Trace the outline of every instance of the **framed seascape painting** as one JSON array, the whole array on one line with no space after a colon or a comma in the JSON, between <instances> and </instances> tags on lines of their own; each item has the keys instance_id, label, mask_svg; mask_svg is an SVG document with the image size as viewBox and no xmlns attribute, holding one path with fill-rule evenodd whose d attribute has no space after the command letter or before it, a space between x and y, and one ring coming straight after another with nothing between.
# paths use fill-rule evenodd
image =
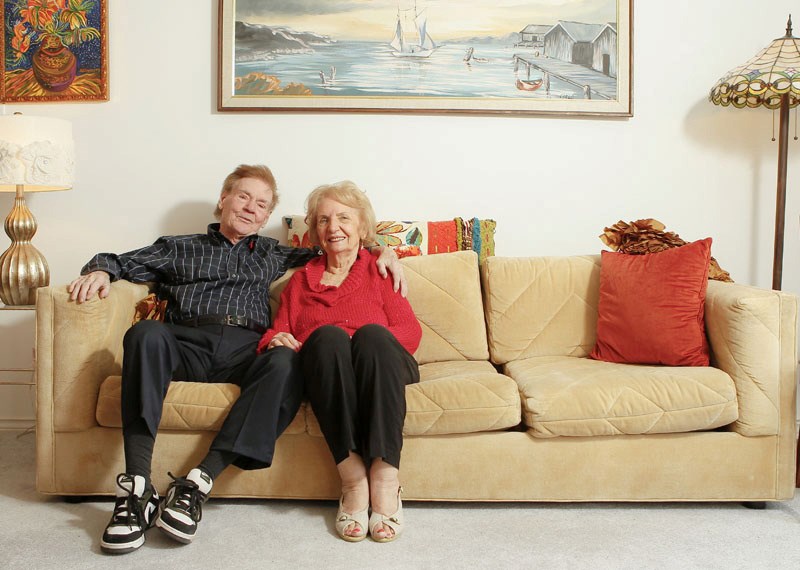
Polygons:
<instances>
[{"instance_id":1,"label":"framed seascape painting","mask_svg":"<svg viewBox=\"0 0 800 570\"><path fill-rule=\"evenodd\" d=\"M632 116L632 0L316 0L269 2L258 0L219 0L218 61L218 110L223 111L315 111L581 115Z\"/></svg>"},{"instance_id":2,"label":"framed seascape painting","mask_svg":"<svg viewBox=\"0 0 800 570\"><path fill-rule=\"evenodd\" d=\"M0 75L0 102L45 102L108 101L107 22L107 0L3 0L4 28L2 38L3 66Z\"/></svg>"}]
</instances>

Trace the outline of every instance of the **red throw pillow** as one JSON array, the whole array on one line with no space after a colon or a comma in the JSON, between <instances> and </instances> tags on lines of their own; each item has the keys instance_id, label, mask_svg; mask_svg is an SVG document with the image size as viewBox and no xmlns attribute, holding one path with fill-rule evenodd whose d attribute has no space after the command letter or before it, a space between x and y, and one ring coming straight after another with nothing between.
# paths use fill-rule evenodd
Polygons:
<instances>
[{"instance_id":1,"label":"red throw pillow","mask_svg":"<svg viewBox=\"0 0 800 570\"><path fill-rule=\"evenodd\" d=\"M657 364L676 366L709 366L709 352L704 325L704 307L710 259L711 237L657 253L635 255L602 251L596 344L590 356L594 359L620 363Z\"/></svg>"}]
</instances>

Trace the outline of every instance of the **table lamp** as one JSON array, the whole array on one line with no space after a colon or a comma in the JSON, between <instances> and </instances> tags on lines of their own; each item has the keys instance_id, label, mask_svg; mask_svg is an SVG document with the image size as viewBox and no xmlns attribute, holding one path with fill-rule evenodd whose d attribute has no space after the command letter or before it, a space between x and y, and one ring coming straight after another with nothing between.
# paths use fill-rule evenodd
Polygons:
<instances>
[{"instance_id":1,"label":"table lamp","mask_svg":"<svg viewBox=\"0 0 800 570\"><path fill-rule=\"evenodd\" d=\"M14 204L4 223L5 232L11 240L11 245L0 257L0 300L6 305L31 305L35 303L36 288L49 285L49 269L45 258L30 242L37 229L36 220L26 205L24 193L70 189L73 183L74 165L74 151L71 122L59 119L29 116L16 114L0 116L0 192L16 192Z\"/></svg>"}]
</instances>

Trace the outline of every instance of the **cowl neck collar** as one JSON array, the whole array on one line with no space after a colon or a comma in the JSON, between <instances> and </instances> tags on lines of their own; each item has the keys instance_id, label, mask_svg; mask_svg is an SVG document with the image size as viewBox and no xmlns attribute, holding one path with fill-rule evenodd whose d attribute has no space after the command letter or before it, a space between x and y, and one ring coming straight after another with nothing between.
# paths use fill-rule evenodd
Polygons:
<instances>
[{"instance_id":1,"label":"cowl neck collar","mask_svg":"<svg viewBox=\"0 0 800 570\"><path fill-rule=\"evenodd\" d=\"M309 289L316 292L322 292L332 290L338 290L340 294L346 294L360 287L364 279L369 261L372 256L367 250L363 248L359 250L357 257L344 281L339 286L327 285L322 284L321 280L327 264L327 254L324 254L305 265L305 273Z\"/></svg>"}]
</instances>

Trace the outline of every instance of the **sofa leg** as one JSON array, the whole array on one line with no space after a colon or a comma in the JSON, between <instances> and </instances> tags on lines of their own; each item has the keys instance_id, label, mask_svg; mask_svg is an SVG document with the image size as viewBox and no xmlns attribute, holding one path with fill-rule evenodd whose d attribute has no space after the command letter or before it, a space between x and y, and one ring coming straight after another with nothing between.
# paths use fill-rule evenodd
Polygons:
<instances>
[{"instance_id":1,"label":"sofa leg","mask_svg":"<svg viewBox=\"0 0 800 570\"><path fill-rule=\"evenodd\" d=\"M76 504L83 503L88 497L79 495L78 496L72 495L67 496L61 496L65 503L72 504Z\"/></svg>"},{"instance_id":2,"label":"sofa leg","mask_svg":"<svg viewBox=\"0 0 800 570\"><path fill-rule=\"evenodd\" d=\"M797 447L796 462L796 488L800 488L800 437L798 437Z\"/></svg>"},{"instance_id":3,"label":"sofa leg","mask_svg":"<svg viewBox=\"0 0 800 570\"><path fill-rule=\"evenodd\" d=\"M741 504L746 508L756 510L762 510L766 509L766 501L745 501Z\"/></svg>"}]
</instances>

